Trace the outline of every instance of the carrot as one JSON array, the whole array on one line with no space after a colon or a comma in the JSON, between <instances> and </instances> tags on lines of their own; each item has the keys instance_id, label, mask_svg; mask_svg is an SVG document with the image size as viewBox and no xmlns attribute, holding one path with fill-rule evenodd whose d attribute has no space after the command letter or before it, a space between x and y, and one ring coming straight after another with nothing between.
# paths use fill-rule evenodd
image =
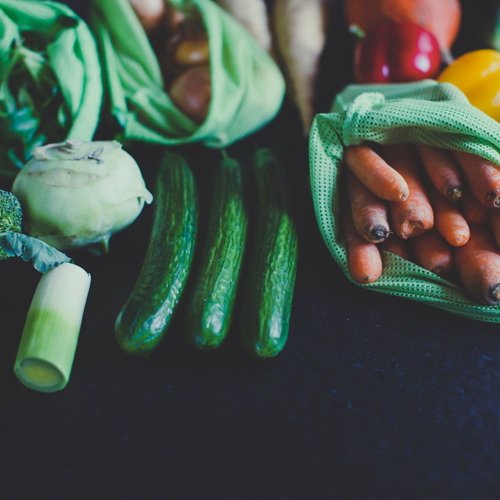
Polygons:
<instances>
[{"instance_id":1,"label":"carrot","mask_svg":"<svg viewBox=\"0 0 500 500\"><path fill-rule=\"evenodd\" d=\"M472 192L478 201L487 207L496 208L500 207L500 168L496 166L492 163L481 157L467 153L455 151L454 155L460 165L461 169Z\"/></svg>"},{"instance_id":2,"label":"carrot","mask_svg":"<svg viewBox=\"0 0 500 500\"><path fill-rule=\"evenodd\" d=\"M165 0L130 0L130 3L145 31L149 34L159 29L165 18L166 12L167 10Z\"/></svg>"},{"instance_id":3,"label":"carrot","mask_svg":"<svg viewBox=\"0 0 500 500\"><path fill-rule=\"evenodd\" d=\"M500 210L491 210L489 214L489 226L497 246L498 247L500 248Z\"/></svg>"},{"instance_id":4,"label":"carrot","mask_svg":"<svg viewBox=\"0 0 500 500\"><path fill-rule=\"evenodd\" d=\"M486 225L488 220L489 214L489 210L477 200L469 190L465 190L463 195L460 201L460 206L464 215L464 217L470 226L482 226Z\"/></svg>"},{"instance_id":5,"label":"carrot","mask_svg":"<svg viewBox=\"0 0 500 500\"><path fill-rule=\"evenodd\" d=\"M307 135L314 115L314 95L319 66L320 57L325 45L326 37L326 21L327 17L326 6L326 0L276 0L273 9L273 28L278 52L288 84L291 98L296 105L299 111L305 135Z\"/></svg>"},{"instance_id":6,"label":"carrot","mask_svg":"<svg viewBox=\"0 0 500 500\"><path fill-rule=\"evenodd\" d=\"M358 283L367 284L375 281L382 275L382 261L380 253L377 247L374 243L368 242L359 235L354 226L348 203L344 203L341 210L341 230L345 241L348 260L348 266L353 279Z\"/></svg>"},{"instance_id":7,"label":"carrot","mask_svg":"<svg viewBox=\"0 0 500 500\"><path fill-rule=\"evenodd\" d=\"M456 201L462 196L463 190L463 182L459 168L450 152L422 145L418 145L417 150L425 170L429 178L437 190L452 201Z\"/></svg>"},{"instance_id":8,"label":"carrot","mask_svg":"<svg viewBox=\"0 0 500 500\"><path fill-rule=\"evenodd\" d=\"M409 187L403 176L395 170L369 146L362 145L346 147L344 151L344 163L359 180L363 184L373 193L384 200L397 202L407 200L409 193Z\"/></svg>"},{"instance_id":9,"label":"carrot","mask_svg":"<svg viewBox=\"0 0 500 500\"><path fill-rule=\"evenodd\" d=\"M267 52L271 49L271 34L269 29L269 25L266 4L264 0L246 0L243 2L240 0L216 0L221 7L235 17L248 31Z\"/></svg>"},{"instance_id":10,"label":"carrot","mask_svg":"<svg viewBox=\"0 0 500 500\"><path fill-rule=\"evenodd\" d=\"M449 276L454 269L452 249L435 229L433 229L410 240L410 245L415 263L432 272L441 276Z\"/></svg>"},{"instance_id":11,"label":"carrot","mask_svg":"<svg viewBox=\"0 0 500 500\"><path fill-rule=\"evenodd\" d=\"M455 249L455 260L462 284L467 291L477 300L481 303L495 305L500 304L500 255L491 236L484 228L472 228L471 232L471 236L467 244L461 247Z\"/></svg>"},{"instance_id":12,"label":"carrot","mask_svg":"<svg viewBox=\"0 0 500 500\"><path fill-rule=\"evenodd\" d=\"M380 248L385 251L393 253L407 260L411 260L410 253L408 248L407 241L403 240L399 238L395 235L391 234L385 241L381 243Z\"/></svg>"},{"instance_id":13,"label":"carrot","mask_svg":"<svg viewBox=\"0 0 500 500\"><path fill-rule=\"evenodd\" d=\"M467 242L470 236L470 231L468 223L462 214L458 206L452 202L431 186L429 192L434 213L435 221L435 226L437 230L448 243L453 246L462 246Z\"/></svg>"},{"instance_id":14,"label":"carrot","mask_svg":"<svg viewBox=\"0 0 500 500\"><path fill-rule=\"evenodd\" d=\"M432 208L424 187L420 178L418 170L417 157L413 150L408 146L385 146L382 153L386 161L397 171L403 176L409 188L409 196L405 201L399 202L392 202L389 207L390 221L392 229L400 238L405 239L416 236L432 228L434 224L434 216Z\"/></svg>"},{"instance_id":15,"label":"carrot","mask_svg":"<svg viewBox=\"0 0 500 500\"><path fill-rule=\"evenodd\" d=\"M385 240L389 236L390 232L387 209L383 202L361 184L356 177L349 172L345 172L348 174L347 179L347 187L351 212L355 228L364 239L373 243L379 243Z\"/></svg>"}]
</instances>

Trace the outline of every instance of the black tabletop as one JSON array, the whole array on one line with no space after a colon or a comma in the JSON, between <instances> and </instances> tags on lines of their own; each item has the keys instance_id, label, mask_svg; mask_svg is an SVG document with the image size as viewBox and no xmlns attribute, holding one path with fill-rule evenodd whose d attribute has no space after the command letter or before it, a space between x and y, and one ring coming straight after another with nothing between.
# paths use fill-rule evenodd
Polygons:
<instances>
[{"instance_id":1,"label":"black tabletop","mask_svg":"<svg viewBox=\"0 0 500 500\"><path fill-rule=\"evenodd\" d=\"M244 157L256 144L273 146L289 173L300 242L300 255L288 345L277 358L265 361L252 359L242 349L233 331L219 351L198 352L183 343L175 321L159 349L147 359L132 359L120 351L112 334L115 317L131 290L144 256L151 224L152 208L147 206L135 224L113 237L108 256L97 257L78 251L72 257L92 274L92 284L70 383L61 393L41 395L22 386L11 371L26 313L39 275L25 263L12 260L1 263L0 436L2 498L82 498L359 499L370 498L483 499L498 498L500 458L500 339L499 326L463 319L424 305L367 291L350 283L331 258L317 230L309 188L307 150L295 108L287 99L277 120L233 150ZM317 107L325 111L335 92L350 81L351 43L337 14L334 19L322 65ZM217 154L196 146L183 149L193 166L201 189L210 182L210 166ZM131 148L150 187L162 148L137 144ZM471 31L459 37L454 51L466 51L477 43ZM85 17L88 2L70 3Z\"/></svg>"}]
</instances>

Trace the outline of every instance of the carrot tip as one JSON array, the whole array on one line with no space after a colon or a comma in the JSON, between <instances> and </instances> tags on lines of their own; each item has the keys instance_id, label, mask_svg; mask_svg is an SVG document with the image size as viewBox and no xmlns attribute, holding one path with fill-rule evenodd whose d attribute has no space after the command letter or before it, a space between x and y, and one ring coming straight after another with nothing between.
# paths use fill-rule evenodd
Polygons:
<instances>
[{"instance_id":1,"label":"carrot tip","mask_svg":"<svg viewBox=\"0 0 500 500\"><path fill-rule=\"evenodd\" d=\"M499 304L500 302L500 283L491 286L488 291L487 296L488 302L492 304Z\"/></svg>"},{"instance_id":2,"label":"carrot tip","mask_svg":"<svg viewBox=\"0 0 500 500\"><path fill-rule=\"evenodd\" d=\"M390 232L387 228L381 225L376 226L371 229L370 233L370 241L374 242L375 243L379 243L385 241L388 237L390 233Z\"/></svg>"},{"instance_id":3,"label":"carrot tip","mask_svg":"<svg viewBox=\"0 0 500 500\"><path fill-rule=\"evenodd\" d=\"M460 186L456 186L451 188L447 191L447 196L451 201L455 202L459 200L462 196L463 194L463 190Z\"/></svg>"}]
</instances>

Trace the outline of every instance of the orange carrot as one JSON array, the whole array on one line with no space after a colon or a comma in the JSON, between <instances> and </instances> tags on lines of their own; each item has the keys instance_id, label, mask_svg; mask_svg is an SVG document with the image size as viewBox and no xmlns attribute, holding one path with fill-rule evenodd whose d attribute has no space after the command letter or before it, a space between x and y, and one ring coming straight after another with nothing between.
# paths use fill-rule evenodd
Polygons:
<instances>
[{"instance_id":1,"label":"orange carrot","mask_svg":"<svg viewBox=\"0 0 500 500\"><path fill-rule=\"evenodd\" d=\"M500 248L500 210L491 210L489 214L489 226L497 246L498 247Z\"/></svg>"},{"instance_id":2,"label":"orange carrot","mask_svg":"<svg viewBox=\"0 0 500 500\"><path fill-rule=\"evenodd\" d=\"M500 304L500 255L490 234L483 228L472 228L471 232L471 236L467 244L461 247L455 249L455 256L456 264L462 284L467 291L477 300L481 303L495 305Z\"/></svg>"},{"instance_id":3,"label":"orange carrot","mask_svg":"<svg viewBox=\"0 0 500 500\"><path fill-rule=\"evenodd\" d=\"M464 217L470 226L482 226L486 225L488 220L489 214L489 210L477 200L469 190L465 190L461 199L460 200L460 204Z\"/></svg>"},{"instance_id":4,"label":"orange carrot","mask_svg":"<svg viewBox=\"0 0 500 500\"><path fill-rule=\"evenodd\" d=\"M448 243L453 246L462 246L467 242L470 236L470 231L468 223L457 206L431 186L429 192L434 213L435 221L435 226L437 230Z\"/></svg>"},{"instance_id":5,"label":"orange carrot","mask_svg":"<svg viewBox=\"0 0 500 500\"><path fill-rule=\"evenodd\" d=\"M467 153L455 151L454 154L460 165L462 171L473 194L479 202L488 207L495 208L500 207L500 168L496 166L492 163L481 157Z\"/></svg>"},{"instance_id":6,"label":"orange carrot","mask_svg":"<svg viewBox=\"0 0 500 500\"><path fill-rule=\"evenodd\" d=\"M418 145L417 150L425 170L432 183L438 191L452 201L456 201L462 196L463 190L463 182L459 168L450 152L422 145Z\"/></svg>"},{"instance_id":7,"label":"orange carrot","mask_svg":"<svg viewBox=\"0 0 500 500\"><path fill-rule=\"evenodd\" d=\"M447 276L452 273L454 266L452 249L435 229L434 229L410 240L410 245L414 260L417 264L432 272L441 276Z\"/></svg>"},{"instance_id":8,"label":"orange carrot","mask_svg":"<svg viewBox=\"0 0 500 500\"><path fill-rule=\"evenodd\" d=\"M407 245L407 241L403 240L399 238L395 235L391 234L385 241L381 243L380 247L381 249L395 254L407 260L411 260L410 252Z\"/></svg>"},{"instance_id":9,"label":"orange carrot","mask_svg":"<svg viewBox=\"0 0 500 500\"><path fill-rule=\"evenodd\" d=\"M382 151L384 158L398 173L402 175L409 187L409 197L404 201L391 203L389 208L391 227L400 238L405 239L416 236L432 228L434 224L434 216L432 208L424 187L419 176L417 158L416 153L408 146L385 146Z\"/></svg>"},{"instance_id":10,"label":"orange carrot","mask_svg":"<svg viewBox=\"0 0 500 500\"><path fill-rule=\"evenodd\" d=\"M397 202L406 200L409 195L409 187L402 175L393 168L370 147L362 145L347 147L344 152L344 161L346 165L357 178L373 193L384 200Z\"/></svg>"},{"instance_id":11,"label":"orange carrot","mask_svg":"<svg viewBox=\"0 0 500 500\"><path fill-rule=\"evenodd\" d=\"M363 185L359 181L359 180L347 170L347 187L350 205L351 213L356 231L365 239L373 243L379 243L385 240L389 236L390 232L387 209L384 203Z\"/></svg>"},{"instance_id":12,"label":"orange carrot","mask_svg":"<svg viewBox=\"0 0 500 500\"><path fill-rule=\"evenodd\" d=\"M341 229L346 245L349 269L353 279L359 283L365 284L376 281L382 275L382 261L380 253L376 245L363 239L358 233L354 226L351 213L348 204L344 204L341 211Z\"/></svg>"}]
</instances>

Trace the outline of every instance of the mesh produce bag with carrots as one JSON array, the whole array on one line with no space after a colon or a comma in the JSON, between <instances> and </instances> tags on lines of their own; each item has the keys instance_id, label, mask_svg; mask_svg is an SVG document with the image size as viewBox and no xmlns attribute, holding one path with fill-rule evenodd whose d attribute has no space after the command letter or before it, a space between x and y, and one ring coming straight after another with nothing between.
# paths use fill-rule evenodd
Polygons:
<instances>
[{"instance_id":1,"label":"mesh produce bag with carrots","mask_svg":"<svg viewBox=\"0 0 500 500\"><path fill-rule=\"evenodd\" d=\"M315 117L310 133L309 150L311 185L316 216L324 240L335 260L349 279L357 283L349 269L346 241L343 236L344 224L340 230L341 205L347 194L340 185L342 162L347 160L344 154L346 147L372 143L376 147L395 148L390 145L424 145L444 150L467 153L481 157L495 165L500 165L500 124L469 104L465 96L453 85L427 81L385 85L350 85L336 97L331 113L320 114ZM482 305L474 300L460 283L447 280L432 272L391 252L382 251L383 272L376 281L361 286L383 293L419 301L467 318L490 322L500 322L500 305Z\"/></svg>"},{"instance_id":2,"label":"mesh produce bag with carrots","mask_svg":"<svg viewBox=\"0 0 500 500\"><path fill-rule=\"evenodd\" d=\"M159 15L158 26L145 15L141 17L137 9L142 7L139 3L126 0L94 0L93 5L92 22L102 53L107 73L111 110L123 130L125 138L169 145L174 145L198 142L210 147L222 148L253 132L267 123L277 114L282 102L285 89L283 77L271 57L238 22L211 0L173 0L157 4L157 8L167 9L167 13ZM187 44L194 44L199 48L190 51ZM197 34L196 20L202 32ZM195 94L185 97L191 89ZM204 55L203 42L207 47Z\"/></svg>"},{"instance_id":3,"label":"mesh produce bag with carrots","mask_svg":"<svg viewBox=\"0 0 500 500\"><path fill-rule=\"evenodd\" d=\"M29 159L34 148L50 142L58 142L67 139L91 140L98 123L103 94L100 65L94 38L85 22L68 7L58 2L35 2L27 0L0 0L0 78L2 82L0 89L0 174L14 176Z\"/></svg>"}]
</instances>

